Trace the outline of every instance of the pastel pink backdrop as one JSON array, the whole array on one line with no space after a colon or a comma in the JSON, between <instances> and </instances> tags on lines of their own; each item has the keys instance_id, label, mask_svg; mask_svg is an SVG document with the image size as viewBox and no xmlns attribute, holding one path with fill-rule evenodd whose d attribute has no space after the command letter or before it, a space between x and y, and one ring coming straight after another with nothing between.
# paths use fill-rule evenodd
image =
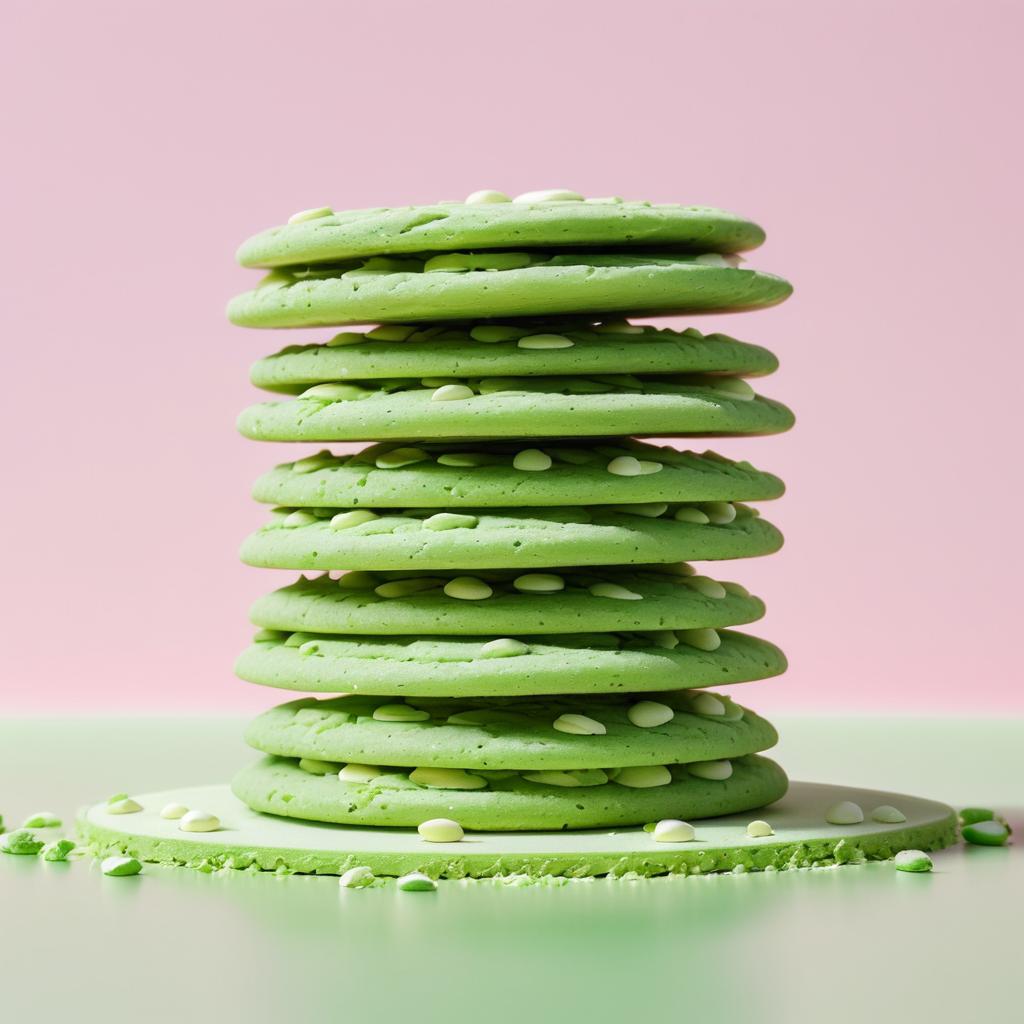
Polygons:
<instances>
[{"instance_id":1,"label":"pastel pink backdrop","mask_svg":"<svg viewBox=\"0 0 1024 1024\"><path fill-rule=\"evenodd\" d=\"M789 649L791 673L748 691L760 709L993 712L1024 707L1013 662L1020 625L1020 296L1021 174L1019 45L1024 7L1009 3L592 3L177 3L8 3L3 51L3 350L3 708L41 711L256 710L278 695L233 680L230 663L247 638L246 605L283 577L239 565L237 544L263 517L246 495L251 480L285 452L240 439L232 420L257 395L247 384L248 361L293 338L229 327L223 304L253 281L231 258L239 240L300 208L327 203L342 207L454 199L483 186L515 192L559 185L594 194L724 205L766 225L770 239L753 263L791 277L798 291L784 308L699 322L775 348L784 367L765 389L798 410L799 428L784 438L715 443L786 476L791 492L769 512L789 536L782 555L727 568L770 601L760 632Z\"/></svg>"}]
</instances>

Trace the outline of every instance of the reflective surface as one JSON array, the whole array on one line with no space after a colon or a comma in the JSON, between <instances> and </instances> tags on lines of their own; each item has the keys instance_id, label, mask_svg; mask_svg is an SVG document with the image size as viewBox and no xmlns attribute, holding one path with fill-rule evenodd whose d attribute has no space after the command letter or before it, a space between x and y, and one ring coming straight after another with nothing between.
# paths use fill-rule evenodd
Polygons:
<instances>
[{"instance_id":1,"label":"reflective surface","mask_svg":"<svg viewBox=\"0 0 1024 1024\"><path fill-rule=\"evenodd\" d=\"M385 1020L639 1020L657 1014L659 1019L769 1022L969 1019L998 1008L1011 1020L1018 1001L1024 871L1019 848L957 848L937 856L933 875L899 874L889 864L771 874L623 882L597 880L554 887L502 888L490 883L448 883L435 893L340 890L333 879L204 874L149 868L138 878L106 879L88 860L64 865L0 856L0 1001L13 1020L16 1011L44 1020L208 1020L220 1013L232 1021ZM11 828L32 811L51 810L68 819L79 804L114 792L222 779L246 757L236 720L8 721L0 725L1 808ZM1021 779L1022 723L903 721L907 741L891 746L900 721L782 721L781 760L806 778L808 756L820 763L819 778L908 789L903 773L930 770L935 782L928 797L1006 807ZM946 744L957 736L956 757Z\"/></svg>"}]
</instances>

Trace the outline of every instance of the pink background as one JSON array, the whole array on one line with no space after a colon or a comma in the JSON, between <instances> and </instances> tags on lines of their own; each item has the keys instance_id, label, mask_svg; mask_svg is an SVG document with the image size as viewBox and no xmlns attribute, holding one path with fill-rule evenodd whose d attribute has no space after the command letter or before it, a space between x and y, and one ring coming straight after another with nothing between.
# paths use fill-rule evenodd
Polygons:
<instances>
[{"instance_id":1,"label":"pink background","mask_svg":"<svg viewBox=\"0 0 1024 1024\"><path fill-rule=\"evenodd\" d=\"M1020 625L1020 275L1015 244L1021 231L1020 44L1024 7L1010 3L628 3L368 3L33 3L8 3L2 45L4 167L2 263L4 364L4 666L0 711L257 710L278 696L233 680L230 663L247 638L246 605L284 577L239 566L236 546L263 514L246 496L250 481L282 453L238 438L232 420L255 396L246 379L248 361L293 338L229 327L222 307L253 278L232 263L237 242L302 207L395 204L460 197L477 188L571 187L584 193L721 205L756 217L771 236L752 264L788 275L798 292L787 306L759 314L704 319L700 324L774 347L785 366L764 390L796 408L800 425L790 436L715 444L788 478L791 493L769 512L789 536L783 554L730 569L770 601L760 632L788 648L791 673L750 693L759 709L996 712L1024 706L1010 663Z\"/></svg>"}]
</instances>

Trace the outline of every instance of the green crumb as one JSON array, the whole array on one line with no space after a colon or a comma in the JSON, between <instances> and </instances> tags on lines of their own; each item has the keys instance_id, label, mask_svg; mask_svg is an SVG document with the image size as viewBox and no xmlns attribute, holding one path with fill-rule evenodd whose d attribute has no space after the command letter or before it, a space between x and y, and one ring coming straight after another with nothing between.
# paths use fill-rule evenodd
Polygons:
<instances>
[{"instance_id":1,"label":"green crumb","mask_svg":"<svg viewBox=\"0 0 1024 1024\"><path fill-rule=\"evenodd\" d=\"M982 820L964 826L961 834L966 842L973 845L998 846L1004 845L1009 837L1010 831L1008 827L1000 821L992 820Z\"/></svg>"},{"instance_id":2,"label":"green crumb","mask_svg":"<svg viewBox=\"0 0 1024 1024\"><path fill-rule=\"evenodd\" d=\"M432 879L426 875L420 872L413 872L397 878L397 885L399 890L407 892L434 891L437 889L437 883Z\"/></svg>"},{"instance_id":3,"label":"green crumb","mask_svg":"<svg viewBox=\"0 0 1024 1024\"><path fill-rule=\"evenodd\" d=\"M128 794L123 792L119 792L109 797L107 801L108 804L113 803L119 802L128 799Z\"/></svg>"},{"instance_id":4,"label":"green crumb","mask_svg":"<svg viewBox=\"0 0 1024 1024\"><path fill-rule=\"evenodd\" d=\"M0 851L13 855L36 855L44 846L43 841L37 839L33 833L26 829L18 829L0 836Z\"/></svg>"},{"instance_id":5,"label":"green crumb","mask_svg":"<svg viewBox=\"0 0 1024 1024\"><path fill-rule=\"evenodd\" d=\"M918 850L905 850L896 854L894 861L896 869L900 871L917 873L930 872L933 866L933 862L926 852Z\"/></svg>"},{"instance_id":6,"label":"green crumb","mask_svg":"<svg viewBox=\"0 0 1024 1024\"><path fill-rule=\"evenodd\" d=\"M51 862L63 862L67 861L69 853L76 848L76 843L68 839L58 839L50 842L43 846L40 852L40 856L45 860Z\"/></svg>"},{"instance_id":7,"label":"green crumb","mask_svg":"<svg viewBox=\"0 0 1024 1024\"><path fill-rule=\"evenodd\" d=\"M62 824L62 820L50 812L37 812L24 821L22 827L27 829L60 827Z\"/></svg>"}]
</instances>

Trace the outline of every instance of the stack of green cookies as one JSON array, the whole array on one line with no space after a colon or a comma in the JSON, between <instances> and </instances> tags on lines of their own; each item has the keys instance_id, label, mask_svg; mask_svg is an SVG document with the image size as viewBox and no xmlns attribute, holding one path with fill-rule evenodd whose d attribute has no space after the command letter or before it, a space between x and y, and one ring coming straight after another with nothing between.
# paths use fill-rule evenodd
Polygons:
<instances>
[{"instance_id":1,"label":"stack of green cookies","mask_svg":"<svg viewBox=\"0 0 1024 1024\"><path fill-rule=\"evenodd\" d=\"M782 769L760 754L777 741L772 725L732 699L702 688L771 677L786 668L779 649L738 629L762 617L764 604L738 583L721 581L687 564L770 554L782 537L750 504L780 496L781 480L742 461L655 445L635 438L758 435L786 430L793 415L746 382L776 368L771 352L724 335L643 327L623 318L753 309L783 301L792 289L779 277L743 268L738 253L759 246L764 234L754 223L715 209L593 199L554 189L515 198L485 190L459 203L335 213L327 208L303 212L242 245L240 261L269 271L257 288L230 303L231 320L249 327L378 325L364 333L346 330L321 344L293 345L255 363L252 380L278 397L243 411L239 429L250 439L318 443L375 442L352 455L323 450L276 467L256 481L255 498L273 506L268 523L244 542L243 559L250 565L305 572L299 579L256 602L251 617L260 630L236 669L249 682L320 696L283 703L252 722L246 740L267 756L234 779L234 793L254 810L306 820L364 826L413 827L442 816L474 831L563 830L701 818L750 810L780 798L788 785Z\"/></svg>"}]
</instances>

